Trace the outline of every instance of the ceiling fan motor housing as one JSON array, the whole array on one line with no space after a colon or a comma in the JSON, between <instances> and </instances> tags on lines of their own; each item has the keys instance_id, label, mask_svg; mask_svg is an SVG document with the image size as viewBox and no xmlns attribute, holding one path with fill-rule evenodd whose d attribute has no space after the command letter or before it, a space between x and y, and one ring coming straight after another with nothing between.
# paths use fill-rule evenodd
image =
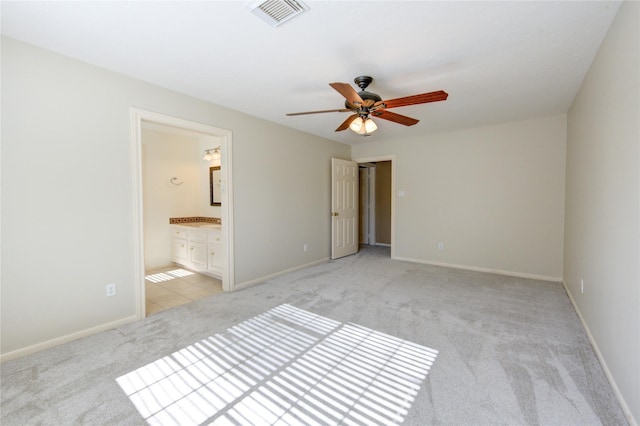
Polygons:
<instances>
[{"instance_id":1,"label":"ceiling fan motor housing","mask_svg":"<svg viewBox=\"0 0 640 426\"><path fill-rule=\"evenodd\" d=\"M354 79L355 84L362 90L358 94L365 103L364 107L368 107L373 105L373 104L382 100L382 99L378 94L371 92L365 90L368 86L373 80L373 78L369 76L359 76ZM353 109L353 105L346 101L344 105L348 108Z\"/></svg>"},{"instance_id":2,"label":"ceiling fan motor housing","mask_svg":"<svg viewBox=\"0 0 640 426\"><path fill-rule=\"evenodd\" d=\"M377 94L363 90L357 93L364 102L365 100L365 104L373 105L373 104L382 100L382 98ZM354 105L349 102L350 101L345 101L345 107L350 109L354 109L353 108ZM368 101L373 101L371 102L366 102Z\"/></svg>"}]
</instances>

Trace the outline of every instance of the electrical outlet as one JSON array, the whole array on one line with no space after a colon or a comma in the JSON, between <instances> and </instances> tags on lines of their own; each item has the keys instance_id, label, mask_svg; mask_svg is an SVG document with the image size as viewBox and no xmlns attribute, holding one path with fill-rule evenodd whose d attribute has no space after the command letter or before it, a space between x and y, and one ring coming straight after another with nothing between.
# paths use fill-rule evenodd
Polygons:
<instances>
[{"instance_id":1,"label":"electrical outlet","mask_svg":"<svg viewBox=\"0 0 640 426\"><path fill-rule=\"evenodd\" d=\"M307 252L308 248L308 247L307 243L304 243L303 247L303 251L306 252Z\"/></svg>"},{"instance_id":2,"label":"electrical outlet","mask_svg":"<svg viewBox=\"0 0 640 426\"><path fill-rule=\"evenodd\" d=\"M106 285L106 295L107 297L111 297L116 295L116 285L115 283L111 283Z\"/></svg>"},{"instance_id":3,"label":"electrical outlet","mask_svg":"<svg viewBox=\"0 0 640 426\"><path fill-rule=\"evenodd\" d=\"M584 292L584 280L581 278L580 286L581 294Z\"/></svg>"},{"instance_id":4,"label":"electrical outlet","mask_svg":"<svg viewBox=\"0 0 640 426\"><path fill-rule=\"evenodd\" d=\"M444 244L445 243L442 242L438 243L438 250L444 250Z\"/></svg>"}]
</instances>

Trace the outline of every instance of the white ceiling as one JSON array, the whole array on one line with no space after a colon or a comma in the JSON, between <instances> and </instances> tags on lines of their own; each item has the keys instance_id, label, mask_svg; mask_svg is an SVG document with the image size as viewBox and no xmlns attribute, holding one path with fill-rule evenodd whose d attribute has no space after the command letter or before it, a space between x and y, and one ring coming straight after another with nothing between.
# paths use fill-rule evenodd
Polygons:
<instances>
[{"instance_id":1,"label":"white ceiling","mask_svg":"<svg viewBox=\"0 0 640 426\"><path fill-rule=\"evenodd\" d=\"M619 1L446 2L424 1L307 1L310 10L274 29L250 12L245 1L125 1L19 2L2 1L2 31L4 35L183 93L297 129L348 144L353 144L566 113L619 7ZM392 111L421 120L411 128L377 118L379 130L368 139L348 131L333 132L349 116L346 112L287 117L288 112L343 108L344 98L327 84L331 82L351 83L359 74L375 77L368 89L387 99L440 90L449 92L448 101L398 108Z\"/></svg>"}]
</instances>

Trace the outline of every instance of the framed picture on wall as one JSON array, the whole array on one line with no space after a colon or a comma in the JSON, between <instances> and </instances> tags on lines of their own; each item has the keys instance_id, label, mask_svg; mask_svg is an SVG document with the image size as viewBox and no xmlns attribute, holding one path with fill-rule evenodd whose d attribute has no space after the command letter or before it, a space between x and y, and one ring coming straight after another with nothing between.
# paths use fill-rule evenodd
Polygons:
<instances>
[{"instance_id":1,"label":"framed picture on wall","mask_svg":"<svg viewBox=\"0 0 640 426\"><path fill-rule=\"evenodd\" d=\"M210 186L210 206L221 206L221 179L220 166L214 166L209 168Z\"/></svg>"}]
</instances>

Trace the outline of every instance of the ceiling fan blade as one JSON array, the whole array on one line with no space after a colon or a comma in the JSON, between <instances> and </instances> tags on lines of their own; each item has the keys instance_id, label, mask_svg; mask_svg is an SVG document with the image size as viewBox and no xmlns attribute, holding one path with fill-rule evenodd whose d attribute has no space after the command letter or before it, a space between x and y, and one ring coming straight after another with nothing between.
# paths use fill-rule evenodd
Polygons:
<instances>
[{"instance_id":1,"label":"ceiling fan blade","mask_svg":"<svg viewBox=\"0 0 640 426\"><path fill-rule=\"evenodd\" d=\"M419 120L389 111L383 109L381 110L376 110L370 114L375 117L384 119L408 126L418 124Z\"/></svg>"},{"instance_id":2,"label":"ceiling fan blade","mask_svg":"<svg viewBox=\"0 0 640 426\"><path fill-rule=\"evenodd\" d=\"M327 110L311 111L306 112L288 113L285 115L290 116L304 115L311 114L323 113L338 112L351 112L351 110L349 109L335 109L331 110Z\"/></svg>"},{"instance_id":3,"label":"ceiling fan blade","mask_svg":"<svg viewBox=\"0 0 640 426\"><path fill-rule=\"evenodd\" d=\"M378 104L383 103L385 106L385 108L393 108L412 105L428 103L432 102L443 101L447 99L448 95L445 91L438 91L415 95L388 100L386 100L376 103Z\"/></svg>"},{"instance_id":4,"label":"ceiling fan blade","mask_svg":"<svg viewBox=\"0 0 640 426\"><path fill-rule=\"evenodd\" d=\"M364 101L362 99L358 94L353 88L352 86L346 83L335 82L328 84L342 95L345 97L347 101L351 103L351 104L362 105Z\"/></svg>"},{"instance_id":5,"label":"ceiling fan blade","mask_svg":"<svg viewBox=\"0 0 640 426\"><path fill-rule=\"evenodd\" d=\"M354 114L350 116L334 131L336 132L346 130L350 125L358 116L358 114Z\"/></svg>"}]
</instances>

